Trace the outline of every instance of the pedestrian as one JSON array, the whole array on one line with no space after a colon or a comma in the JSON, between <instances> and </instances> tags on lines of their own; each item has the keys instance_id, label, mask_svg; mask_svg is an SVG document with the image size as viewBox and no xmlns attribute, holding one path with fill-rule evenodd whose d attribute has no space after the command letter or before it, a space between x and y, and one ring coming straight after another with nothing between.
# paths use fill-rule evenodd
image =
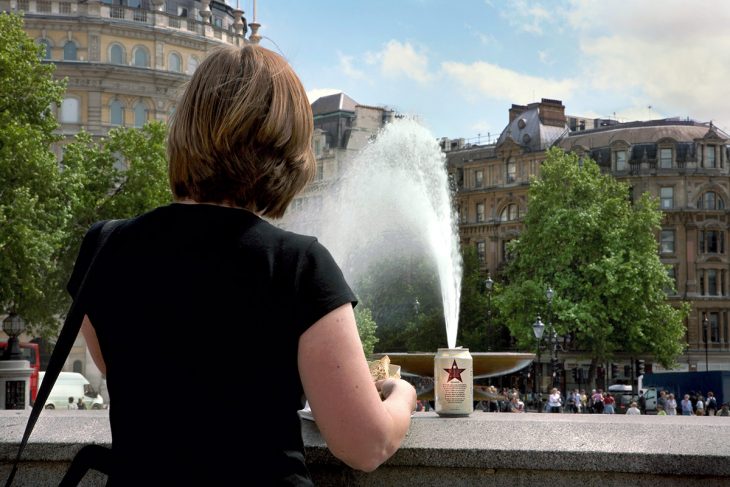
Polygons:
<instances>
[{"instance_id":1,"label":"pedestrian","mask_svg":"<svg viewBox=\"0 0 730 487\"><path fill-rule=\"evenodd\" d=\"M644 391L640 391L639 393L638 404L639 409L641 413L642 414L646 414L646 399L644 395Z\"/></svg>"},{"instance_id":2,"label":"pedestrian","mask_svg":"<svg viewBox=\"0 0 730 487\"><path fill-rule=\"evenodd\" d=\"M666 416L667 414L666 409L665 411L664 406L658 404L657 407L657 413L658 417L660 415Z\"/></svg>"},{"instance_id":3,"label":"pedestrian","mask_svg":"<svg viewBox=\"0 0 730 487\"><path fill-rule=\"evenodd\" d=\"M682 415L693 415L693 409L691 400L689 394L685 394L683 398L680 403L681 407Z\"/></svg>"},{"instance_id":4,"label":"pedestrian","mask_svg":"<svg viewBox=\"0 0 730 487\"><path fill-rule=\"evenodd\" d=\"M68 403L67 408L70 410L74 410L78 409L78 407L74 399L74 397L70 396L68 399Z\"/></svg>"},{"instance_id":5,"label":"pedestrian","mask_svg":"<svg viewBox=\"0 0 730 487\"><path fill-rule=\"evenodd\" d=\"M77 405L77 409L81 410L85 410L87 409L86 406L83 401L83 398L79 397L77 402L76 405Z\"/></svg>"},{"instance_id":6,"label":"pedestrian","mask_svg":"<svg viewBox=\"0 0 730 487\"><path fill-rule=\"evenodd\" d=\"M562 404L562 400L560 392L557 388L553 388L549 397L548 403L549 411L552 413L560 413Z\"/></svg>"},{"instance_id":7,"label":"pedestrian","mask_svg":"<svg viewBox=\"0 0 730 487\"><path fill-rule=\"evenodd\" d=\"M86 315L81 328L95 363L106 377L115 412L109 416L112 434L110 482L118 485L226 485L243 473L262 485L313 485L305 460L299 412L307 401L324 442L335 457L356 470L372 471L393 455L407 434L416 404L416 390L406 380L391 378L373 383L352 310L358 301L328 249L315 238L285 231L267 221L282 217L293 198L314 177L316 164L312 147L313 116L306 92L294 71L283 57L254 43L236 47L222 45L211 50L189 80L173 115L167 138L168 170L174 202L118 223L92 263L101 226L95 223L85 236L67 289L76 300L82 276L87 275L80 302ZM165 395L184 398L203 375L206 389L227 392L215 414L198 415L192 422L186 409L169 408L159 415L138 406L138 377L148 375L147 364L139 360L139 342L129 339L129 323L144 336L144 349L153 350L165 376ZM204 336L221 332L229 343L246 344L235 353L216 357L216 367L226 373L202 374L199 361L191 360L181 337ZM231 439L253 438L256 446L244 455L231 446ZM264 397L255 391L265 385ZM260 418L251 422L248 412Z\"/></svg>"},{"instance_id":8,"label":"pedestrian","mask_svg":"<svg viewBox=\"0 0 730 487\"><path fill-rule=\"evenodd\" d=\"M615 414L615 400L614 396L610 393L606 393L603 399L603 414Z\"/></svg>"},{"instance_id":9,"label":"pedestrian","mask_svg":"<svg viewBox=\"0 0 730 487\"><path fill-rule=\"evenodd\" d=\"M588 402L589 400L587 395L585 389L581 389L580 394L580 413L584 413L588 412Z\"/></svg>"},{"instance_id":10,"label":"pedestrian","mask_svg":"<svg viewBox=\"0 0 730 487\"><path fill-rule=\"evenodd\" d=\"M593 411L598 414L602 414L604 410L604 398L603 394L602 389L598 389L592 396L593 406Z\"/></svg>"},{"instance_id":11,"label":"pedestrian","mask_svg":"<svg viewBox=\"0 0 730 487\"><path fill-rule=\"evenodd\" d=\"M705 412L706 415L712 415L714 416L717 411L718 406L717 405L717 401L714 395L714 391L708 391L707 395L704 402Z\"/></svg>"},{"instance_id":12,"label":"pedestrian","mask_svg":"<svg viewBox=\"0 0 730 487\"><path fill-rule=\"evenodd\" d=\"M704 416L705 414L704 399L702 395L698 393L697 399L695 405L695 415L700 416Z\"/></svg>"},{"instance_id":13,"label":"pedestrian","mask_svg":"<svg viewBox=\"0 0 730 487\"><path fill-rule=\"evenodd\" d=\"M717 414L717 416L730 416L730 411L728 403L723 403L720 410Z\"/></svg>"},{"instance_id":14,"label":"pedestrian","mask_svg":"<svg viewBox=\"0 0 730 487\"><path fill-rule=\"evenodd\" d=\"M675 397L673 393L669 393L667 397L666 404L666 409L667 415L676 415L677 413L677 402Z\"/></svg>"},{"instance_id":15,"label":"pedestrian","mask_svg":"<svg viewBox=\"0 0 730 487\"><path fill-rule=\"evenodd\" d=\"M639 407L638 406L637 402L632 402L626 412L627 415L640 415L642 414Z\"/></svg>"}]
</instances>

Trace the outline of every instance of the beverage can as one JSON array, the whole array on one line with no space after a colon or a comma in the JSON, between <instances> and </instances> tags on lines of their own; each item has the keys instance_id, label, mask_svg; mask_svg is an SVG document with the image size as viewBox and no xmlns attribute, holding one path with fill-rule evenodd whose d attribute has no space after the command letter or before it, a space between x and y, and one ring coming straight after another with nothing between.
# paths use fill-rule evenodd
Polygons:
<instances>
[{"instance_id":1,"label":"beverage can","mask_svg":"<svg viewBox=\"0 0 730 487\"><path fill-rule=\"evenodd\" d=\"M458 347L453 349L447 348L439 348L434 359L434 381L435 411L441 416L469 416L473 411L473 360L468 348Z\"/></svg>"}]
</instances>

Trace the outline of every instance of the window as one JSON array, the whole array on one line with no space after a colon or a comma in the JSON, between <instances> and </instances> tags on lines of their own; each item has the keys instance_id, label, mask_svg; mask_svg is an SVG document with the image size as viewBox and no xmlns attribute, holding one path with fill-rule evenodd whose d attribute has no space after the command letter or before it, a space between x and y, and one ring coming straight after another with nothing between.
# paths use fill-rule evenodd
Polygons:
<instances>
[{"instance_id":1,"label":"window","mask_svg":"<svg viewBox=\"0 0 730 487\"><path fill-rule=\"evenodd\" d=\"M123 48L118 44L113 44L110 49L110 60L111 64L126 64L124 52Z\"/></svg>"},{"instance_id":2,"label":"window","mask_svg":"<svg viewBox=\"0 0 730 487\"><path fill-rule=\"evenodd\" d=\"M673 208L673 187L662 187L660 190L661 209L669 209Z\"/></svg>"},{"instance_id":3,"label":"window","mask_svg":"<svg viewBox=\"0 0 730 487\"><path fill-rule=\"evenodd\" d=\"M510 158L507 163L507 183L515 182L516 178L516 164L513 159L514 158Z\"/></svg>"},{"instance_id":4,"label":"window","mask_svg":"<svg viewBox=\"0 0 730 487\"><path fill-rule=\"evenodd\" d=\"M76 44L72 41L67 41L64 46L64 60L70 60L72 61L77 60L77 48Z\"/></svg>"},{"instance_id":5,"label":"window","mask_svg":"<svg viewBox=\"0 0 730 487\"><path fill-rule=\"evenodd\" d=\"M149 57L147 52L145 48L141 47L137 47L134 52L134 65L138 67L149 67Z\"/></svg>"},{"instance_id":6,"label":"window","mask_svg":"<svg viewBox=\"0 0 730 487\"><path fill-rule=\"evenodd\" d=\"M192 75L197 68L199 64L199 62L198 58L194 56L190 56L189 59L188 63L187 74Z\"/></svg>"},{"instance_id":7,"label":"window","mask_svg":"<svg viewBox=\"0 0 730 487\"><path fill-rule=\"evenodd\" d=\"M213 23L215 27L222 28L223 26L223 22L222 18L216 17L214 17L214 21Z\"/></svg>"},{"instance_id":8,"label":"window","mask_svg":"<svg viewBox=\"0 0 730 487\"><path fill-rule=\"evenodd\" d=\"M705 161L704 168L713 168L717 167L716 164L716 146L712 145L707 145L705 148Z\"/></svg>"},{"instance_id":9,"label":"window","mask_svg":"<svg viewBox=\"0 0 730 487\"><path fill-rule=\"evenodd\" d=\"M718 284L719 282L718 276L719 274L718 270L714 269L704 269L700 271L700 278L701 294L709 296L717 296L722 294Z\"/></svg>"},{"instance_id":10,"label":"window","mask_svg":"<svg viewBox=\"0 0 730 487\"><path fill-rule=\"evenodd\" d=\"M484 175L483 170L479 170L475 171L475 187L478 188L482 188L483 186Z\"/></svg>"},{"instance_id":11,"label":"window","mask_svg":"<svg viewBox=\"0 0 730 487\"><path fill-rule=\"evenodd\" d=\"M676 294L676 288L677 290L676 281L676 269L673 265L667 267L667 274L671 282L667 288L665 288L665 293L670 294Z\"/></svg>"},{"instance_id":12,"label":"window","mask_svg":"<svg viewBox=\"0 0 730 487\"><path fill-rule=\"evenodd\" d=\"M120 101L114 100L110 105L110 124L120 126L124 124L124 110L122 105Z\"/></svg>"},{"instance_id":13,"label":"window","mask_svg":"<svg viewBox=\"0 0 730 487\"><path fill-rule=\"evenodd\" d=\"M147 121L148 116L148 112L147 108L143 102L137 102L134 106L134 127L142 127Z\"/></svg>"},{"instance_id":14,"label":"window","mask_svg":"<svg viewBox=\"0 0 730 487\"><path fill-rule=\"evenodd\" d=\"M508 204L502 211L500 215L500 221L512 221L518 219L519 215L518 206L515 204Z\"/></svg>"},{"instance_id":15,"label":"window","mask_svg":"<svg viewBox=\"0 0 730 487\"><path fill-rule=\"evenodd\" d=\"M476 206L476 221L479 222L484 222L485 220L485 207L484 203L477 203Z\"/></svg>"},{"instance_id":16,"label":"window","mask_svg":"<svg viewBox=\"0 0 730 487\"><path fill-rule=\"evenodd\" d=\"M709 191L704 193L697 203L697 207L700 209L713 210L719 210L724 209L724 202L715 192Z\"/></svg>"},{"instance_id":17,"label":"window","mask_svg":"<svg viewBox=\"0 0 730 487\"><path fill-rule=\"evenodd\" d=\"M699 249L701 253L724 253L724 232L719 230L704 230L700 232L700 238Z\"/></svg>"},{"instance_id":18,"label":"window","mask_svg":"<svg viewBox=\"0 0 730 487\"><path fill-rule=\"evenodd\" d=\"M625 149L620 151L616 151L615 154L615 158L616 170L618 171L622 171L626 170L627 167L626 162L626 153Z\"/></svg>"},{"instance_id":19,"label":"window","mask_svg":"<svg viewBox=\"0 0 730 487\"><path fill-rule=\"evenodd\" d=\"M700 323L701 330L701 334L703 342L711 343L719 343L719 313L715 312L709 312L711 313L706 313ZM709 326L705 327L704 318L706 318ZM708 341L708 331L709 333L709 342Z\"/></svg>"},{"instance_id":20,"label":"window","mask_svg":"<svg viewBox=\"0 0 730 487\"><path fill-rule=\"evenodd\" d=\"M661 148L660 151L660 163L659 168L671 168L673 164L673 156L671 148Z\"/></svg>"},{"instance_id":21,"label":"window","mask_svg":"<svg viewBox=\"0 0 730 487\"><path fill-rule=\"evenodd\" d=\"M45 39L41 39L39 42L40 45L44 47L44 51L40 59L51 60L51 44L49 40Z\"/></svg>"},{"instance_id":22,"label":"window","mask_svg":"<svg viewBox=\"0 0 730 487\"><path fill-rule=\"evenodd\" d=\"M61 123L79 123L80 114L79 111L79 103L78 99L74 98L66 98L62 101L61 108Z\"/></svg>"},{"instance_id":23,"label":"window","mask_svg":"<svg viewBox=\"0 0 730 487\"><path fill-rule=\"evenodd\" d=\"M670 254L675 252L675 234L674 230L661 230L661 237L660 252L663 254Z\"/></svg>"},{"instance_id":24,"label":"window","mask_svg":"<svg viewBox=\"0 0 730 487\"><path fill-rule=\"evenodd\" d=\"M178 72L182 72L181 58L178 54L174 53L170 53L168 57L168 65L169 71Z\"/></svg>"},{"instance_id":25,"label":"window","mask_svg":"<svg viewBox=\"0 0 730 487\"><path fill-rule=\"evenodd\" d=\"M481 264L485 263L486 259L486 245L484 241L478 241L477 244L477 252L479 261Z\"/></svg>"}]
</instances>

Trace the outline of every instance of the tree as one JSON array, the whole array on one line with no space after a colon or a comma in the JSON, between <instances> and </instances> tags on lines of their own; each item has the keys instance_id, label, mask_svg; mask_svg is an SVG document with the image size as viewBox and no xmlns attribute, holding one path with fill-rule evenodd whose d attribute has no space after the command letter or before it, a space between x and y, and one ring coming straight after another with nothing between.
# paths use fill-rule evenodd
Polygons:
<instances>
[{"instance_id":1,"label":"tree","mask_svg":"<svg viewBox=\"0 0 730 487\"><path fill-rule=\"evenodd\" d=\"M592 372L597 363L609 360L616 351L640 354L651 353L663 366L670 366L683 351L685 331L683 321L690 310L687 302L674 307L666 300L666 292L673 284L658 256L656 237L662 217L656 198L645 193L632 205L628 185L616 181L611 175L603 175L595 161L585 160L580 168L577 155L554 148L549 150L539 178L532 181L528 194L528 207L523 234L508 246L511 257L505 270L507 284L502 293L493 299L518 343L529 350L535 347L531 325L540 313L544 322L551 321L559 335L566 338L563 345L584 353L593 359ZM548 310L545 292L549 286L555 290L552 305Z\"/></svg>"},{"instance_id":2,"label":"tree","mask_svg":"<svg viewBox=\"0 0 730 487\"><path fill-rule=\"evenodd\" d=\"M57 252L69 214L62 201L59 185L59 171L55 156L50 150L50 144L58 139L53 133L57 126L51 107L60 106L65 83L53 80L54 65L41 63L44 47L35 44L25 33L21 16L0 12L0 313L16 312L35 330L55 322L54 309L48 306L49 282L48 277L55 269Z\"/></svg>"},{"instance_id":3,"label":"tree","mask_svg":"<svg viewBox=\"0 0 730 487\"><path fill-rule=\"evenodd\" d=\"M372 355L374 351L374 347L378 340L376 336L377 325L375 321L373 320L371 311L367 308L363 306L356 306L354 312L358 331L363 347L364 352L366 356Z\"/></svg>"}]
</instances>

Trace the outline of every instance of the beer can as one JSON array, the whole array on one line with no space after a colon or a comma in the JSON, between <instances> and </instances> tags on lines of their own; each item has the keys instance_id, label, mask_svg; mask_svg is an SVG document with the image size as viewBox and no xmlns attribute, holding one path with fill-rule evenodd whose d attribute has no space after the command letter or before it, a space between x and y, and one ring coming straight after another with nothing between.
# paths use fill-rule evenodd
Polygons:
<instances>
[{"instance_id":1,"label":"beer can","mask_svg":"<svg viewBox=\"0 0 730 487\"><path fill-rule=\"evenodd\" d=\"M447 348L439 348L434 359L434 385L435 407L436 413L442 416L469 416L473 411L473 362L472 357L467 348L458 347L453 349Z\"/></svg>"}]
</instances>

